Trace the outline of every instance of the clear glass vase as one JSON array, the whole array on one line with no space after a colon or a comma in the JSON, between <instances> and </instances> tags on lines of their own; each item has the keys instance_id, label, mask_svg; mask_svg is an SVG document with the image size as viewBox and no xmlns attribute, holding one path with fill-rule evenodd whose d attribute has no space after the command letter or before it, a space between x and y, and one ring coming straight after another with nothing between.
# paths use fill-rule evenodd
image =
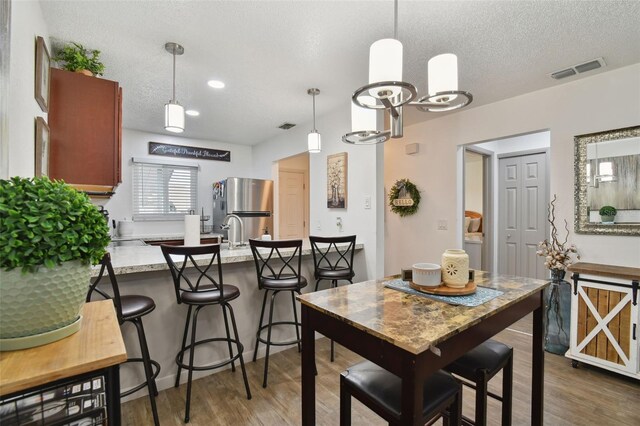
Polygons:
<instances>
[{"instance_id":1,"label":"clear glass vase","mask_svg":"<svg viewBox=\"0 0 640 426\"><path fill-rule=\"evenodd\" d=\"M545 291L545 350L551 353L564 355L569 348L570 340L570 327L571 287L570 283L564 280L565 270L551 269L551 284Z\"/></svg>"}]
</instances>

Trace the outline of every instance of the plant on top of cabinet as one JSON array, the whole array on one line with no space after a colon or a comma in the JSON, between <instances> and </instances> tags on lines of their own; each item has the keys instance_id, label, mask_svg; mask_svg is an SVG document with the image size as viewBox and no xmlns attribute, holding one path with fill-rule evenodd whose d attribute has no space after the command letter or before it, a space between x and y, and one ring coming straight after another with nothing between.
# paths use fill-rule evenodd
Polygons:
<instances>
[{"instance_id":1,"label":"plant on top of cabinet","mask_svg":"<svg viewBox=\"0 0 640 426\"><path fill-rule=\"evenodd\" d=\"M87 196L61 181L52 181L46 177L27 178L15 177L8 180L0 180L0 350L14 350L37 346L61 339L80 329L80 312L85 300L91 272L91 264L97 264L101 259L109 242L109 230L104 217L92 203Z\"/></svg>"},{"instance_id":2,"label":"plant on top of cabinet","mask_svg":"<svg viewBox=\"0 0 640 426\"><path fill-rule=\"evenodd\" d=\"M103 74L105 68L102 62L99 61L100 51L87 49L79 43L72 42L67 44L60 50L59 50L53 60L63 63L62 67L64 70L82 73L90 76Z\"/></svg>"}]
</instances>

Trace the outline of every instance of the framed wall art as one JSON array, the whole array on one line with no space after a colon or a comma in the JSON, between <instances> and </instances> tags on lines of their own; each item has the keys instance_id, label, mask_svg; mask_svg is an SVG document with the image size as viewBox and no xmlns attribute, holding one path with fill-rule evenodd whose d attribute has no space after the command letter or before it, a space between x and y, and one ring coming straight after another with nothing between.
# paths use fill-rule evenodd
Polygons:
<instances>
[{"instance_id":1,"label":"framed wall art","mask_svg":"<svg viewBox=\"0 0 640 426\"><path fill-rule=\"evenodd\" d=\"M50 56L44 40L42 37L38 36L36 40L35 77L35 98L43 112L48 112L49 100L50 72Z\"/></svg>"},{"instance_id":2,"label":"framed wall art","mask_svg":"<svg viewBox=\"0 0 640 426\"><path fill-rule=\"evenodd\" d=\"M348 161L348 156L346 152L329 155L327 158L327 208L347 208L347 183Z\"/></svg>"},{"instance_id":3,"label":"framed wall art","mask_svg":"<svg viewBox=\"0 0 640 426\"><path fill-rule=\"evenodd\" d=\"M43 117L37 117L35 124L35 176L39 177L42 176L48 176L50 145L49 128Z\"/></svg>"}]
</instances>

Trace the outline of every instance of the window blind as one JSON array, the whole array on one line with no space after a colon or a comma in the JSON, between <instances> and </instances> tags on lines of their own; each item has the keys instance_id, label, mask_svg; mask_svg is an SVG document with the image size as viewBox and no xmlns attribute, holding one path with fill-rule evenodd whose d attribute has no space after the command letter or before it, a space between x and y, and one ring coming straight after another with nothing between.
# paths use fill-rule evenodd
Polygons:
<instances>
[{"instance_id":1,"label":"window blind","mask_svg":"<svg viewBox=\"0 0 640 426\"><path fill-rule=\"evenodd\" d=\"M134 162L133 167L133 220L181 220L184 214L188 214L190 210L197 211L197 182L198 166L192 166Z\"/></svg>"}]
</instances>

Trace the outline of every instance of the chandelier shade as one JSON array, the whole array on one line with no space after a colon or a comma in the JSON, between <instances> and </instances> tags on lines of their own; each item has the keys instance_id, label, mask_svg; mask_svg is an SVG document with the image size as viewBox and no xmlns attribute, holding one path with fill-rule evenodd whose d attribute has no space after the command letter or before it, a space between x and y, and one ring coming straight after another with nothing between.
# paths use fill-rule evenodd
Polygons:
<instances>
[{"instance_id":1,"label":"chandelier shade","mask_svg":"<svg viewBox=\"0 0 640 426\"><path fill-rule=\"evenodd\" d=\"M403 47L401 42L392 38L378 40L370 46L369 67L369 83L371 84L386 81L393 81L398 82L402 81L403 61ZM388 98L396 96L400 93L400 89L393 86L384 86L374 88L369 90L369 94L374 97L379 99Z\"/></svg>"},{"instance_id":2,"label":"chandelier shade","mask_svg":"<svg viewBox=\"0 0 640 426\"><path fill-rule=\"evenodd\" d=\"M165 130L175 133L182 133L184 130L185 124L184 107L175 101L171 101L165 105Z\"/></svg>"},{"instance_id":3,"label":"chandelier shade","mask_svg":"<svg viewBox=\"0 0 640 426\"><path fill-rule=\"evenodd\" d=\"M455 95L446 95L438 96L439 93L457 91L458 89L458 70L457 57L455 54L447 53L432 57L428 62L428 91L432 102L437 102L445 97L449 100L455 99Z\"/></svg>"},{"instance_id":4,"label":"chandelier shade","mask_svg":"<svg viewBox=\"0 0 640 426\"><path fill-rule=\"evenodd\" d=\"M364 108L360 107L352 102L351 105L351 121L352 125L351 128L352 132L367 130L377 130L377 111L373 109Z\"/></svg>"}]
</instances>

